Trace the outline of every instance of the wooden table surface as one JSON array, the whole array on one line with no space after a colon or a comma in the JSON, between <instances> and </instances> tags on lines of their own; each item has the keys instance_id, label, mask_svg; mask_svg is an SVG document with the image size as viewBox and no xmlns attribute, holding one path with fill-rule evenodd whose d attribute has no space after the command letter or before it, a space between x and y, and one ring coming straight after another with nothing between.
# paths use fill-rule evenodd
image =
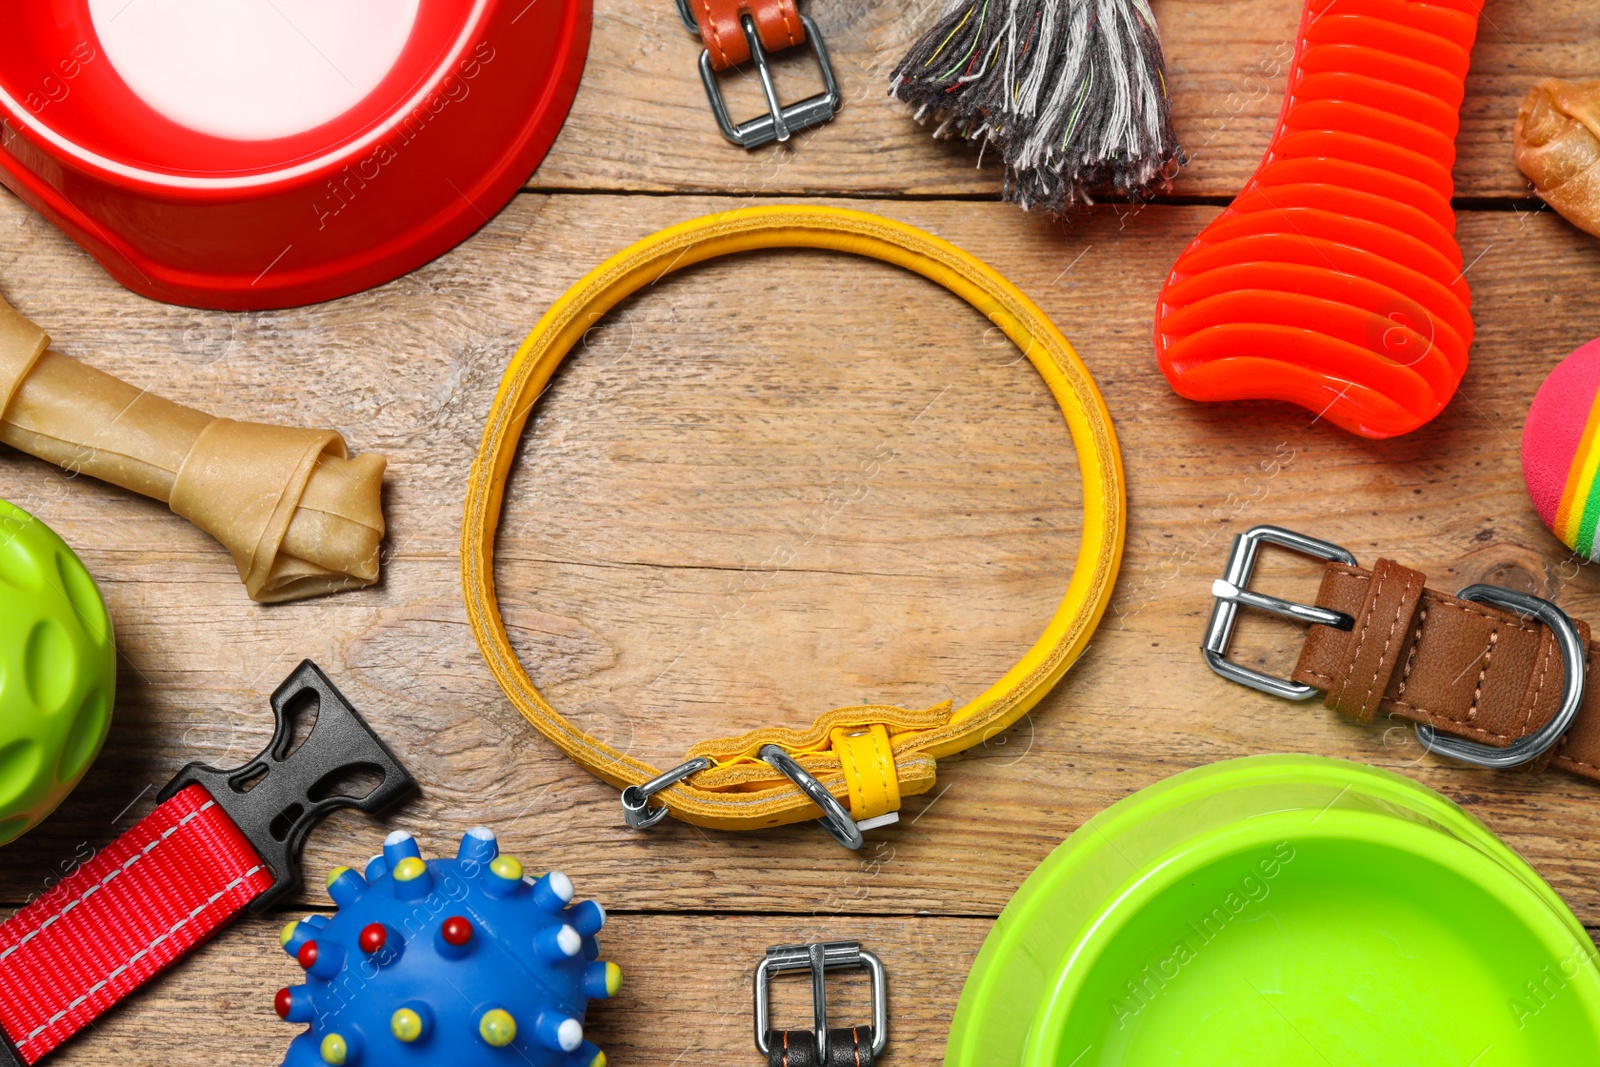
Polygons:
<instances>
[{"instance_id":1,"label":"wooden table surface","mask_svg":"<svg viewBox=\"0 0 1600 1067\"><path fill-rule=\"evenodd\" d=\"M1118 798L1185 768L1245 754L1293 750L1362 760L1408 774L1458 801L1531 860L1588 925L1600 925L1600 787L1566 777L1471 771L1423 756L1407 729L1351 726L1318 706L1290 705L1218 680L1196 653L1214 577L1233 533L1268 520L1422 568L1441 589L1485 580L1551 597L1577 616L1600 620L1600 579L1545 532L1524 496L1518 452L1525 409L1547 369L1600 331L1600 245L1533 201L1509 154L1515 103L1538 76L1600 73L1600 8L1584 0L1488 0L1464 106L1456 198L1479 335L1462 389L1439 419L1398 441L1365 442L1284 405L1198 406L1174 397L1155 367L1149 337L1155 293L1172 260L1253 170L1278 110L1300 0L1158 0L1180 134L1193 159L1169 197L1137 208L1108 204L1061 224L995 201L999 175L960 146L934 142L883 94L887 72L934 5L872 0L813 0L849 102L837 120L782 147L743 153L716 135L694 68L696 52L667 0L599 0L585 81L559 142L523 193L454 252L382 288L316 307L262 313L211 313L153 303L120 290L83 252L13 197L0 194L0 288L70 355L219 414L340 428L355 450L387 454L385 579L375 589L269 608L249 603L223 550L159 505L10 452L0 459L0 494L44 519L75 547L106 593L121 650L117 716L102 758L49 822L2 853L0 899L12 908L152 808L154 791L186 760L239 764L269 738L268 693L303 656L319 662L417 773L424 792L382 824L347 813L312 839L298 913L331 906L319 887L328 867L370 856L387 828L410 828L436 853L482 822L533 869L560 868L612 911L603 947L627 974L622 995L593 1009L588 1030L620 1067L759 1063L750 1041L750 973L768 943L859 937L890 970L893 1065L937 1064L963 980L993 919L1029 871L1084 820ZM772 198L845 204L921 225L984 258L1030 294L1076 345L1104 393L1124 447L1132 524L1114 601L1086 658L1013 730L941 765L935 790L906 801L902 822L849 854L811 825L734 836L669 822L644 835L621 827L615 792L567 762L508 705L476 652L459 594L457 544L465 480L493 391L514 348L545 307L603 257L671 222ZM967 701L1031 644L1067 583L1080 525L1080 489L1068 435L1035 373L984 320L940 288L881 264L797 251L724 260L664 280L597 327L535 412L510 487L496 570L513 639L537 685L577 724L662 767L695 741L772 723L799 726L842 703ZM275 944L280 915L242 920L59 1054L58 1064L273 1065L294 1031L272 1015L271 995L298 972ZM1241 644L1244 661L1279 669L1293 656L1293 628L1251 618ZM1290 596L1310 591L1314 568L1279 558L1262 575ZM756 107L747 81L729 88L739 107ZM782 70L792 92L808 77L798 61Z\"/></svg>"}]
</instances>

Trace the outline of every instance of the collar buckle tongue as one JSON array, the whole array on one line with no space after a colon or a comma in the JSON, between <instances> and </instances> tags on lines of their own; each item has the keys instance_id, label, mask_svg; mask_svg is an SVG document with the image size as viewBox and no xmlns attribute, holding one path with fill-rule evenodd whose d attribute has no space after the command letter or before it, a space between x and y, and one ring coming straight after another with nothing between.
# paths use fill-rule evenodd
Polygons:
<instances>
[{"instance_id":1,"label":"collar buckle tongue","mask_svg":"<svg viewBox=\"0 0 1600 1067\"><path fill-rule=\"evenodd\" d=\"M776 141L787 142L792 134L830 121L842 107L843 99L826 46L816 24L805 14L797 15L823 80L824 91L794 103L782 104L777 97L769 61L770 55L762 45L754 20L748 12L740 14L740 24L769 112L737 124L733 122L720 88L709 50L703 50L699 62L699 70L710 108L725 139L748 150ZM700 25L687 0L675 0L680 19L691 35L700 38Z\"/></svg>"},{"instance_id":2,"label":"collar buckle tongue","mask_svg":"<svg viewBox=\"0 0 1600 1067\"><path fill-rule=\"evenodd\" d=\"M1221 677L1281 698L1300 701L1317 695L1313 687L1246 667L1226 659L1239 607L1247 607L1307 623L1327 625L1346 631L1353 629L1354 619L1342 613L1255 593L1248 588L1260 546L1268 542L1314 558L1356 566L1356 557L1340 546L1279 527L1260 524L1234 537L1223 577L1213 582L1214 605L1202 651L1207 662Z\"/></svg>"},{"instance_id":3,"label":"collar buckle tongue","mask_svg":"<svg viewBox=\"0 0 1600 1067\"><path fill-rule=\"evenodd\" d=\"M373 815L393 805L418 788L416 781L339 690L313 662L305 659L271 695L276 727L270 744L240 769L222 770L196 762L184 767L160 793L163 802L191 784L201 785L244 834L273 873L274 884L248 905L253 913L264 912L301 883L300 853L312 829L332 811L350 806ZM299 746L293 748L296 713L308 699L315 704L315 725ZM381 775L381 781L362 796L334 792L348 775Z\"/></svg>"},{"instance_id":4,"label":"collar buckle tongue","mask_svg":"<svg viewBox=\"0 0 1600 1067\"><path fill-rule=\"evenodd\" d=\"M832 1062L829 1056L830 1031L827 1006L826 973L837 969L864 968L869 972L871 987L870 1055L873 1061L882 1055L887 1045L888 1031L886 973L879 958L852 940L768 947L765 958L758 964L754 979L755 1043L759 1052L770 1057L774 1031L770 1024L770 979L775 975L793 971L809 971L812 985L813 1015L813 1055L810 1062L822 1065Z\"/></svg>"}]
</instances>

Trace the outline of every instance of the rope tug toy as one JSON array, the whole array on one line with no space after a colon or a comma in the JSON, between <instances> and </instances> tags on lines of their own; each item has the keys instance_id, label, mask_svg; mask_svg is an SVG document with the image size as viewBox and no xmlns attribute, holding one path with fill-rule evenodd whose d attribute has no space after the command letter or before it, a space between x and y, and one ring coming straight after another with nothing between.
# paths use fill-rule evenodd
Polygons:
<instances>
[{"instance_id":1,"label":"rope tug toy","mask_svg":"<svg viewBox=\"0 0 1600 1067\"><path fill-rule=\"evenodd\" d=\"M997 149L1005 164L1004 199L1058 213L1102 190L1137 198L1167 187L1184 159L1173 130L1159 31L1145 0L953 0L940 19L909 51L893 72L890 93L913 106L918 121L935 121L935 137L955 136Z\"/></svg>"}]
</instances>

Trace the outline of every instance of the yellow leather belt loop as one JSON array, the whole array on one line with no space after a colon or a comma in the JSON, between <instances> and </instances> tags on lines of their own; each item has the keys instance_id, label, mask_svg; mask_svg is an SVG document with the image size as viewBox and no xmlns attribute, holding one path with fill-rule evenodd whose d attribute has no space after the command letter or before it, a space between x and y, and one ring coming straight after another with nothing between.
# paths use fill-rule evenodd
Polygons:
<instances>
[{"instance_id":1,"label":"yellow leather belt loop","mask_svg":"<svg viewBox=\"0 0 1600 1067\"><path fill-rule=\"evenodd\" d=\"M765 729L732 739L699 743L689 752L705 766L657 795L676 818L714 829L747 829L817 818L821 812L799 787L756 755L764 744L777 744L836 797L847 793L855 819L897 809L901 798L932 788L937 757L958 752L1005 729L1047 694L1086 647L1111 595L1125 539L1125 496L1120 454L1104 403L1082 362L1048 318L1024 295L985 263L929 233L879 216L838 208L787 205L738 209L699 218L665 229L620 252L581 279L544 314L513 358L497 392L469 479L461 547L463 589L470 625L492 673L518 711L571 758L616 788L638 786L658 776L658 769L574 728L546 702L523 670L508 640L494 591L493 552L506 476L531 409L561 361L592 325L624 298L675 270L722 255L768 248L814 248L868 256L915 271L963 298L1003 331L1035 366L1060 407L1076 448L1084 493L1084 521L1074 573L1059 608L1021 661L973 701L955 710L948 703L921 710L869 705L828 711L809 730Z\"/></svg>"},{"instance_id":2,"label":"yellow leather belt loop","mask_svg":"<svg viewBox=\"0 0 1600 1067\"><path fill-rule=\"evenodd\" d=\"M901 800L897 772L887 730L883 725L877 723L866 726L836 728L830 732L833 750L838 756L848 792L851 818L859 822L899 810Z\"/></svg>"}]
</instances>

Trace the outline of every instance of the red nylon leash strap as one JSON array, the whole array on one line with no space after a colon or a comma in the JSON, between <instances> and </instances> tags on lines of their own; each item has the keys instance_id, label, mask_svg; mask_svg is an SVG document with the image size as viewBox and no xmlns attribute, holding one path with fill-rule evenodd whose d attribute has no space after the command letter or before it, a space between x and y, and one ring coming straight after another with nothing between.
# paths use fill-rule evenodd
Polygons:
<instances>
[{"instance_id":1,"label":"red nylon leash strap","mask_svg":"<svg viewBox=\"0 0 1600 1067\"><path fill-rule=\"evenodd\" d=\"M330 812L345 806L376 814L416 790L415 780L326 676L308 659L271 696L276 725L270 745L243 767L227 771L191 762L161 792L157 808L95 857L0 926L0 1067L32 1065L247 908L262 912L299 887L299 853L313 827ZM379 776L379 783L359 797L338 790L352 772ZM313 714L316 722L299 746L294 745L296 719Z\"/></svg>"},{"instance_id":2,"label":"red nylon leash strap","mask_svg":"<svg viewBox=\"0 0 1600 1067\"><path fill-rule=\"evenodd\" d=\"M273 884L273 875L240 830L203 787L191 784L169 799L78 870L0 926L0 1022L24 1063L32 1064L86 1026L116 1002L218 930Z\"/></svg>"}]
</instances>

